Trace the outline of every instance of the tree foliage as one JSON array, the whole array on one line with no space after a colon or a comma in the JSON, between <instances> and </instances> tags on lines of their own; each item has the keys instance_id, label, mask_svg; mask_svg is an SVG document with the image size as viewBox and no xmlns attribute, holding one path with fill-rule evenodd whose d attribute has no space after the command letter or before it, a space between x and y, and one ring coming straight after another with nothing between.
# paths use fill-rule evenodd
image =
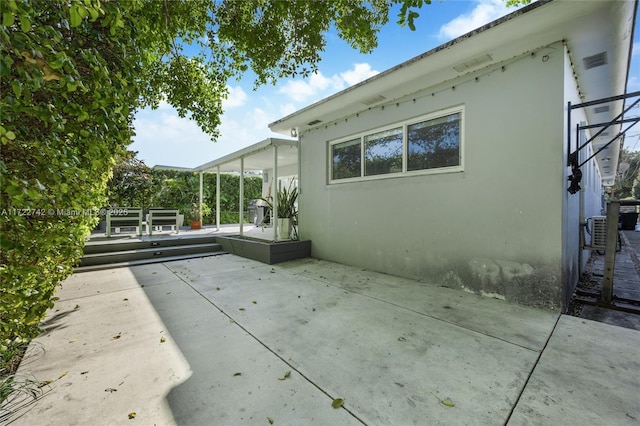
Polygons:
<instances>
[{"instance_id":1,"label":"tree foliage","mask_svg":"<svg viewBox=\"0 0 640 426\"><path fill-rule=\"evenodd\" d=\"M629 167L621 170L612 189L613 198L619 199L630 198L640 198L640 188L638 188L638 183L640 179L640 151L630 151L627 149L623 149L620 154L619 165L625 164Z\"/></svg>"},{"instance_id":2,"label":"tree foliage","mask_svg":"<svg viewBox=\"0 0 640 426\"><path fill-rule=\"evenodd\" d=\"M1 233L0 276L2 280L0 303L1 344L32 337L43 314L52 303L55 286L70 273L82 252L84 238L95 222L94 211L104 203L105 186L115 155L120 154L132 136L131 115L141 92L128 81L129 76L140 74L140 63L126 59L141 52L138 45L126 41L135 37L135 28L117 3L84 2L78 3L40 1L22 2L9 0L2 3L0 78L2 121L0 128L2 155L0 182Z\"/></svg>"},{"instance_id":3,"label":"tree foliage","mask_svg":"<svg viewBox=\"0 0 640 426\"><path fill-rule=\"evenodd\" d=\"M199 174L195 172L171 170L163 170L153 169L151 193L149 204L143 207L155 207L178 208L185 216L185 222L190 222L193 218L192 206L199 202ZM239 201L240 175L220 174L220 203L221 223L239 223ZM202 220L204 224L215 223L216 191L216 173L203 173L203 202L206 206ZM243 210L247 209L250 200L260 198L262 194L262 177L244 176L244 203Z\"/></svg>"},{"instance_id":4,"label":"tree foliage","mask_svg":"<svg viewBox=\"0 0 640 426\"><path fill-rule=\"evenodd\" d=\"M107 186L108 206L148 207L151 198L152 170L144 162L136 157L137 152L131 151L127 151L126 153L117 157L115 165L113 169L112 175L108 182Z\"/></svg>"}]
</instances>

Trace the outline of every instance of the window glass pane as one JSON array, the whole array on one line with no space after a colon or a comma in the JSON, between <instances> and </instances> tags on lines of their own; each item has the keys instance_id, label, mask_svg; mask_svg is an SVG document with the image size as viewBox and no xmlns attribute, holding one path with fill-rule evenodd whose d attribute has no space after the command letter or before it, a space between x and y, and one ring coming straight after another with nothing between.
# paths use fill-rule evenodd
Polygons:
<instances>
[{"instance_id":1,"label":"window glass pane","mask_svg":"<svg viewBox=\"0 0 640 426\"><path fill-rule=\"evenodd\" d=\"M407 168L409 171L416 170L436 168L460 165L460 129L461 113L458 113L410 125L407 127L408 133L408 155Z\"/></svg>"},{"instance_id":2,"label":"window glass pane","mask_svg":"<svg viewBox=\"0 0 640 426\"><path fill-rule=\"evenodd\" d=\"M366 136L364 139L365 147L365 176L402 172L403 131L401 127Z\"/></svg>"},{"instance_id":3,"label":"window glass pane","mask_svg":"<svg viewBox=\"0 0 640 426\"><path fill-rule=\"evenodd\" d=\"M331 146L332 164L332 179L341 179L361 176L361 143L359 138L353 140L333 145Z\"/></svg>"}]
</instances>

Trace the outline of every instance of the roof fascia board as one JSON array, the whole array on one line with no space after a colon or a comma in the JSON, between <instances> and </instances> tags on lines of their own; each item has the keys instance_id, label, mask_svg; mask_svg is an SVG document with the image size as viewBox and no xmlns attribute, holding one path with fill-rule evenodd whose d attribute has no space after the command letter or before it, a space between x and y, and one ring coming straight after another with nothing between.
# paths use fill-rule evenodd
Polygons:
<instances>
[{"instance_id":1,"label":"roof fascia board","mask_svg":"<svg viewBox=\"0 0 640 426\"><path fill-rule=\"evenodd\" d=\"M511 13L434 48L367 79L299 110L291 114L269 124L269 128L276 133L286 134L290 131L290 127L286 122L295 122L295 118L322 107L332 102L336 99L360 90L364 86L370 86L379 83L384 86L383 82L389 74L395 73L439 52L446 50L463 41L471 38L503 23L511 20L528 12L536 9L548 3L560 0L538 0ZM364 99L368 97L367 93L360 96Z\"/></svg>"},{"instance_id":2,"label":"roof fascia board","mask_svg":"<svg viewBox=\"0 0 640 426\"><path fill-rule=\"evenodd\" d=\"M272 146L285 146L298 147L298 141L278 138L269 138L262 141L214 160L208 162L194 168L193 171L206 171L228 163L234 162L268 148Z\"/></svg>"}]
</instances>

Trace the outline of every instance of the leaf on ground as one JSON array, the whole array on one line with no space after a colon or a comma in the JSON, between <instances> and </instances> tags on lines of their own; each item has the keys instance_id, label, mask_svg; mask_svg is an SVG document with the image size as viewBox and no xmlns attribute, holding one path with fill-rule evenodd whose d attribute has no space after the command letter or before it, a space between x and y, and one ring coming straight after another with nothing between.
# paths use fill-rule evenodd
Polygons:
<instances>
[{"instance_id":1,"label":"leaf on ground","mask_svg":"<svg viewBox=\"0 0 640 426\"><path fill-rule=\"evenodd\" d=\"M257 304L257 301L252 301L253 304Z\"/></svg>"},{"instance_id":2,"label":"leaf on ground","mask_svg":"<svg viewBox=\"0 0 640 426\"><path fill-rule=\"evenodd\" d=\"M239 308L240 311L245 311L245 308Z\"/></svg>"},{"instance_id":3,"label":"leaf on ground","mask_svg":"<svg viewBox=\"0 0 640 426\"><path fill-rule=\"evenodd\" d=\"M52 383L54 381L50 380L48 380L41 382L38 386L38 388L41 388Z\"/></svg>"},{"instance_id":4,"label":"leaf on ground","mask_svg":"<svg viewBox=\"0 0 640 426\"><path fill-rule=\"evenodd\" d=\"M124 298L123 301L128 301L128 298Z\"/></svg>"},{"instance_id":5,"label":"leaf on ground","mask_svg":"<svg viewBox=\"0 0 640 426\"><path fill-rule=\"evenodd\" d=\"M117 392L117 389L113 388L107 388L106 387L105 392L111 392L109 393Z\"/></svg>"},{"instance_id":6,"label":"leaf on ground","mask_svg":"<svg viewBox=\"0 0 640 426\"><path fill-rule=\"evenodd\" d=\"M160 340L161 344L162 343L166 342L166 339L163 335Z\"/></svg>"},{"instance_id":7,"label":"leaf on ground","mask_svg":"<svg viewBox=\"0 0 640 426\"><path fill-rule=\"evenodd\" d=\"M241 376L242 374L241 372L237 372L232 376L236 377L237 376Z\"/></svg>"},{"instance_id":8,"label":"leaf on ground","mask_svg":"<svg viewBox=\"0 0 640 426\"><path fill-rule=\"evenodd\" d=\"M344 404L344 400L341 398L337 398L333 400L331 405L332 405L333 408L339 408L343 406Z\"/></svg>"},{"instance_id":9,"label":"leaf on ground","mask_svg":"<svg viewBox=\"0 0 640 426\"><path fill-rule=\"evenodd\" d=\"M135 418L137 414L136 412L132 412L128 414L128 418L131 419L135 419Z\"/></svg>"},{"instance_id":10,"label":"leaf on ground","mask_svg":"<svg viewBox=\"0 0 640 426\"><path fill-rule=\"evenodd\" d=\"M87 374L90 372L88 371L84 371L79 374L83 375Z\"/></svg>"},{"instance_id":11,"label":"leaf on ground","mask_svg":"<svg viewBox=\"0 0 640 426\"><path fill-rule=\"evenodd\" d=\"M267 419L269 423L269 424L273 424L274 422L273 418L269 417L267 417Z\"/></svg>"},{"instance_id":12,"label":"leaf on ground","mask_svg":"<svg viewBox=\"0 0 640 426\"><path fill-rule=\"evenodd\" d=\"M216 287L216 290L219 291L222 289L220 287Z\"/></svg>"},{"instance_id":13,"label":"leaf on ground","mask_svg":"<svg viewBox=\"0 0 640 426\"><path fill-rule=\"evenodd\" d=\"M119 334L117 335L112 337L113 340L116 340L121 338L121 335Z\"/></svg>"},{"instance_id":14,"label":"leaf on ground","mask_svg":"<svg viewBox=\"0 0 640 426\"><path fill-rule=\"evenodd\" d=\"M66 371L60 375L57 380L61 379L62 378L68 374L68 371Z\"/></svg>"},{"instance_id":15,"label":"leaf on ground","mask_svg":"<svg viewBox=\"0 0 640 426\"><path fill-rule=\"evenodd\" d=\"M280 381L287 379L289 377L290 377L291 372L288 370L284 373L283 377L278 378L278 380L282 380Z\"/></svg>"},{"instance_id":16,"label":"leaf on ground","mask_svg":"<svg viewBox=\"0 0 640 426\"><path fill-rule=\"evenodd\" d=\"M441 400L440 402L441 404L448 407L454 407L455 405L455 403L449 399L448 398L444 400Z\"/></svg>"},{"instance_id":17,"label":"leaf on ground","mask_svg":"<svg viewBox=\"0 0 640 426\"><path fill-rule=\"evenodd\" d=\"M72 343L77 341L78 339L79 338L74 338L70 340L69 343Z\"/></svg>"}]
</instances>

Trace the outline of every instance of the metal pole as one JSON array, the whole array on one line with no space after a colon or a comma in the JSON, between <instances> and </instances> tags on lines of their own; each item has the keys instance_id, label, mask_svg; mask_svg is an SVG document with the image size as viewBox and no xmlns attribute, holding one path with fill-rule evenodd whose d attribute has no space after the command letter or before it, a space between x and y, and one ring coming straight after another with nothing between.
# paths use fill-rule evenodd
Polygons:
<instances>
[{"instance_id":1,"label":"metal pole","mask_svg":"<svg viewBox=\"0 0 640 426\"><path fill-rule=\"evenodd\" d=\"M278 231L278 190L279 192L278 183L278 148L275 143L273 146L273 172L272 191L273 219L273 224L274 240L279 242Z\"/></svg>"},{"instance_id":2,"label":"metal pole","mask_svg":"<svg viewBox=\"0 0 640 426\"><path fill-rule=\"evenodd\" d=\"M244 194L244 157L240 157L240 169L239 192L240 190L239 199L239 222L240 236L243 236L243 216Z\"/></svg>"},{"instance_id":3,"label":"metal pole","mask_svg":"<svg viewBox=\"0 0 640 426\"><path fill-rule=\"evenodd\" d=\"M618 225L620 206L620 201L609 201L607 207L607 239L605 249L605 265L603 287L600 301L606 304L611 304L613 296L613 281L615 262L616 250L616 246L618 235Z\"/></svg>"},{"instance_id":4,"label":"metal pole","mask_svg":"<svg viewBox=\"0 0 640 426\"><path fill-rule=\"evenodd\" d=\"M571 112L572 108L571 106L571 102L569 101L567 105L567 154L566 152L567 158L567 166L571 166L571 153L572 155L571 146L571 131L572 133L571 124Z\"/></svg>"},{"instance_id":5,"label":"metal pole","mask_svg":"<svg viewBox=\"0 0 640 426\"><path fill-rule=\"evenodd\" d=\"M221 184L220 171L220 167L218 164L216 173L216 230L219 231L220 229L220 190Z\"/></svg>"},{"instance_id":6,"label":"metal pole","mask_svg":"<svg viewBox=\"0 0 640 426\"><path fill-rule=\"evenodd\" d=\"M199 217L201 221L201 225L205 224L204 223L203 212L203 173L202 170L199 174Z\"/></svg>"}]
</instances>

